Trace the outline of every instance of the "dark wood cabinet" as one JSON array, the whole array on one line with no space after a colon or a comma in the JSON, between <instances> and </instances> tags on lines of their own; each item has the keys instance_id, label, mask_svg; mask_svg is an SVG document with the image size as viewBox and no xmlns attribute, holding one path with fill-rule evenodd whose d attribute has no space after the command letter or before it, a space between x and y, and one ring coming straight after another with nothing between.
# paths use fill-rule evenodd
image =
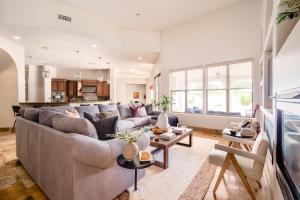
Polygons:
<instances>
[{"instance_id":1,"label":"dark wood cabinet","mask_svg":"<svg viewBox=\"0 0 300 200\"><path fill-rule=\"evenodd\" d=\"M67 81L64 79L52 79L51 86L51 91L54 92L65 92L66 94L67 88Z\"/></svg>"},{"instance_id":2,"label":"dark wood cabinet","mask_svg":"<svg viewBox=\"0 0 300 200\"><path fill-rule=\"evenodd\" d=\"M77 81L67 81L67 96L69 97L73 97L77 96Z\"/></svg>"},{"instance_id":3,"label":"dark wood cabinet","mask_svg":"<svg viewBox=\"0 0 300 200\"><path fill-rule=\"evenodd\" d=\"M110 85L105 81L101 81L103 82L98 82L97 85L97 96L102 97L109 97L110 95Z\"/></svg>"}]
</instances>

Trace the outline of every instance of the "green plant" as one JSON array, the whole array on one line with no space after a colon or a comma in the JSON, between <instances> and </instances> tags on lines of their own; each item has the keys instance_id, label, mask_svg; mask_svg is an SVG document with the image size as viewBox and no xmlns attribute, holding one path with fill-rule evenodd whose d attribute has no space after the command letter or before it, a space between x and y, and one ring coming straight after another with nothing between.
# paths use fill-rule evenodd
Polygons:
<instances>
[{"instance_id":1,"label":"green plant","mask_svg":"<svg viewBox=\"0 0 300 200\"><path fill-rule=\"evenodd\" d=\"M288 20L298 17L300 14L300 0L285 0L281 5L281 6L285 6L288 8L283 11L279 13L278 14L276 19L278 23L280 23L284 21L290 19Z\"/></svg>"},{"instance_id":2,"label":"green plant","mask_svg":"<svg viewBox=\"0 0 300 200\"><path fill-rule=\"evenodd\" d=\"M158 101L155 106L162 110L164 111L162 112L165 112L169 110L169 107L172 102L172 98L166 96L162 96L160 100L159 99L159 103Z\"/></svg>"},{"instance_id":3,"label":"green plant","mask_svg":"<svg viewBox=\"0 0 300 200\"><path fill-rule=\"evenodd\" d=\"M247 95L243 95L240 97L240 101L241 105L246 106L250 105L251 101L251 96Z\"/></svg>"},{"instance_id":4,"label":"green plant","mask_svg":"<svg viewBox=\"0 0 300 200\"><path fill-rule=\"evenodd\" d=\"M129 143L136 143L139 137L144 134L143 132L139 130L139 131L128 132L128 131L119 132L115 134L105 134L109 137L113 138L117 138L121 140L127 141Z\"/></svg>"}]
</instances>

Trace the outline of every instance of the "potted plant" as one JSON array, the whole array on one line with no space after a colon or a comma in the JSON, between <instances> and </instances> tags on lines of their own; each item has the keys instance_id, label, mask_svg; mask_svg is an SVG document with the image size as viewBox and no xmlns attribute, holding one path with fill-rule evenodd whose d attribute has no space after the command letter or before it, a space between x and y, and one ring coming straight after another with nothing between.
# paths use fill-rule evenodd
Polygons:
<instances>
[{"instance_id":1,"label":"potted plant","mask_svg":"<svg viewBox=\"0 0 300 200\"><path fill-rule=\"evenodd\" d=\"M162 111L158 117L157 123L156 126L160 128L164 128L165 129L169 127L167 112L169 109L170 103L171 105L172 100L171 98L166 96L162 96L160 100L156 103L156 107Z\"/></svg>"},{"instance_id":2,"label":"potted plant","mask_svg":"<svg viewBox=\"0 0 300 200\"><path fill-rule=\"evenodd\" d=\"M298 18L296 17L300 16L300 0L284 0L282 4L281 2L281 6L285 6L286 8L285 10L279 13L278 14L276 19L278 23L278 24L284 21L293 19L294 18Z\"/></svg>"},{"instance_id":3,"label":"potted plant","mask_svg":"<svg viewBox=\"0 0 300 200\"><path fill-rule=\"evenodd\" d=\"M127 161L131 161L135 159L138 154L139 150L138 146L136 143L138 139L144 133L141 131L135 131L131 132L125 131L123 132L119 132L115 134L107 134L107 136L114 138L119 138L117 139L126 141L126 143L122 150L122 154Z\"/></svg>"}]
</instances>

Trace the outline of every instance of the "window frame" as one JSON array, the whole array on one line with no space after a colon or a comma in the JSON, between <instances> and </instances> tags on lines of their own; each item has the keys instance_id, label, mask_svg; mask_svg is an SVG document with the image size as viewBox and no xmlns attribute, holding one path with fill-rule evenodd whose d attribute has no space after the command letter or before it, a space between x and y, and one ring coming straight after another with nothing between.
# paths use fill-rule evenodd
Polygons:
<instances>
[{"instance_id":1,"label":"window frame","mask_svg":"<svg viewBox=\"0 0 300 200\"><path fill-rule=\"evenodd\" d=\"M251 77L252 81L251 86L251 94L252 100L251 98L252 106L252 113L253 111L253 99L254 73L253 74L254 68L254 59L252 58L246 58L248 59L243 59L225 62L210 64L205 66L207 70L206 77L207 77L206 86L206 102L208 102L208 91L212 90L213 89L208 89L208 68L212 67L225 66L226 66L226 88L220 90L225 90L226 92L226 112L223 113L225 114L218 114L208 113L208 103L206 103L206 113L207 115L224 116L244 117L249 117L247 116L235 115L231 115L230 112L230 92L231 90L244 89L250 89L248 88L235 88L231 89L230 84L230 78L231 80L230 73L230 65L235 64L250 62L252 63L251 66Z\"/></svg>"},{"instance_id":2,"label":"window frame","mask_svg":"<svg viewBox=\"0 0 300 200\"><path fill-rule=\"evenodd\" d=\"M244 117L248 117L250 116L232 115L230 113L230 91L240 89L250 89L248 88L230 88L230 65L235 64L249 62L251 62L251 81L252 79L251 88L251 93L252 113L253 111L253 103L254 98L253 94L254 90L254 58L245 58L247 59L242 59L230 61L211 64L195 66L195 67L182 68L169 71L169 83L170 89L169 91L172 99L173 92L180 92L184 91L185 93L185 103L184 108L186 109L182 112L175 111L174 112L172 107L173 103L171 105L171 112L176 113L196 114L201 115L224 116ZM225 114L212 113L208 113L208 91L213 91L215 90L225 90L226 98L226 112L223 113ZM226 85L225 89L208 89L208 69L211 67L217 67L219 66L226 66ZM202 112L200 113L189 113L187 112L188 102L188 92L190 91L202 91ZM187 71L189 70L193 70L194 69L202 69L202 88L201 90L195 89L187 89L188 79ZM184 71L185 73L185 89L183 90L174 90L172 89L171 80L171 75L173 72L177 72L180 71Z\"/></svg>"},{"instance_id":3,"label":"window frame","mask_svg":"<svg viewBox=\"0 0 300 200\"><path fill-rule=\"evenodd\" d=\"M184 92L185 94L185 100L184 111L182 112L177 111L173 111L173 103L171 103L171 112L175 113L179 113L196 114L204 114L205 105L204 102L205 84L204 77L205 79L204 70L205 72L205 67L203 66L193 66L195 67L183 68L172 70L170 71L169 76L170 94L173 102L173 93L176 92ZM188 104L188 92L190 91L202 91L202 112L200 113L189 113L187 112ZM195 70L198 69L202 69L202 89L187 89L188 81L188 75L187 71L191 70ZM178 90L173 90L172 87L172 73L179 72L180 72L184 71L185 81L184 79L185 85L184 89Z\"/></svg>"}]
</instances>

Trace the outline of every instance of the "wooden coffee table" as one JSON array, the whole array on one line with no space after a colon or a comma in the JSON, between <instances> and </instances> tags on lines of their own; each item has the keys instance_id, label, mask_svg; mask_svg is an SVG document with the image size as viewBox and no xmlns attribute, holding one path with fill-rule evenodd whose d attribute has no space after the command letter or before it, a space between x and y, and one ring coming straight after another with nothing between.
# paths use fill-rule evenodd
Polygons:
<instances>
[{"instance_id":1,"label":"wooden coffee table","mask_svg":"<svg viewBox=\"0 0 300 200\"><path fill-rule=\"evenodd\" d=\"M156 160L155 161L154 165L155 165L164 169L166 169L168 168L169 160L169 148L176 144L179 145L190 147L192 147L192 134L193 130L188 128L185 128L185 131L181 134L177 134L175 138L171 140L167 140L159 139L159 141L154 141L154 139L153 138L150 142L150 146L155 147L157 147L155 149L150 152L154 155L160 152L161 151L163 151L163 162ZM179 142L182 140L187 137L189 137L189 142L188 144ZM172 131L173 128L172 127L167 131Z\"/></svg>"}]
</instances>

